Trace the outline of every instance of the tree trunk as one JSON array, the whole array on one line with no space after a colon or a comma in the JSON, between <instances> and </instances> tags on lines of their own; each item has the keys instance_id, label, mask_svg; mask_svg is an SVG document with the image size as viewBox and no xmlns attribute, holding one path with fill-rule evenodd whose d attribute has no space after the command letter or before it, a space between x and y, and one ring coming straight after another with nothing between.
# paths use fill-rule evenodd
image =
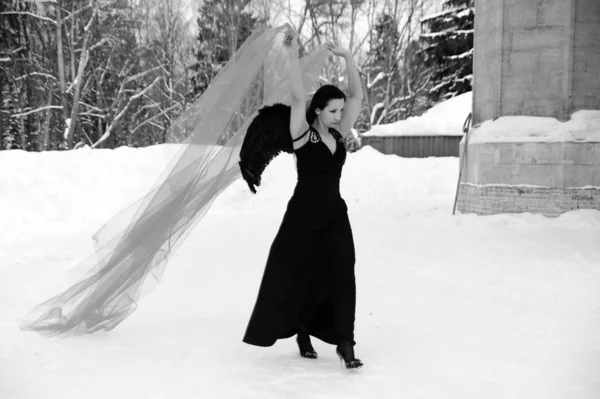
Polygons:
<instances>
[{"instance_id":1,"label":"tree trunk","mask_svg":"<svg viewBox=\"0 0 600 399\"><path fill-rule=\"evenodd\" d=\"M58 3L56 7L57 45L57 55L58 65L59 85L62 110L62 119L59 125L60 131L64 131L65 124L68 117L68 108L65 79L64 58L63 48L62 29L62 0L58 0Z\"/></svg>"},{"instance_id":2,"label":"tree trunk","mask_svg":"<svg viewBox=\"0 0 600 399\"><path fill-rule=\"evenodd\" d=\"M354 43L356 31L356 22L358 9L358 5L356 1L351 1L351 16L350 18L351 22L350 30L351 28L350 34L350 38L348 50L349 48L350 52L354 53Z\"/></svg>"},{"instance_id":3,"label":"tree trunk","mask_svg":"<svg viewBox=\"0 0 600 399\"><path fill-rule=\"evenodd\" d=\"M50 132L49 128L52 115L52 108L49 108L46 113L46 114L42 129L42 133L39 148L40 151L47 151L49 146L50 140ZM48 93L48 97L47 104L52 106L52 97L53 91L50 89Z\"/></svg>"},{"instance_id":4,"label":"tree trunk","mask_svg":"<svg viewBox=\"0 0 600 399\"><path fill-rule=\"evenodd\" d=\"M70 58L69 56L70 64L70 80L73 82L76 76L75 51L74 45L75 47L75 28L77 20L77 17L72 17L70 28L70 34L68 35L69 41L69 46ZM73 15L76 12L74 3L71 11Z\"/></svg>"},{"instance_id":5,"label":"tree trunk","mask_svg":"<svg viewBox=\"0 0 600 399\"><path fill-rule=\"evenodd\" d=\"M24 116L19 118L19 130L21 141L21 150L26 151L27 151L27 136L25 128L25 120L28 117Z\"/></svg>"},{"instance_id":6,"label":"tree trunk","mask_svg":"<svg viewBox=\"0 0 600 399\"><path fill-rule=\"evenodd\" d=\"M79 101L85 68L89 58L88 42L91 31L91 26L96 16L98 9L96 5L90 19L84 29L84 34L77 74L74 78L73 85L74 83L74 92L71 113L69 128L66 139L67 143L67 148L69 149L73 148L73 141L74 133L76 128L79 108Z\"/></svg>"},{"instance_id":7,"label":"tree trunk","mask_svg":"<svg viewBox=\"0 0 600 399\"><path fill-rule=\"evenodd\" d=\"M367 130L369 130L372 128L371 119L372 107L370 97L368 94L369 93L366 81L368 81L368 75L363 79L362 75L361 77L361 83L363 88L364 98L366 102L367 110L367 115L370 115L367 119Z\"/></svg>"}]
</instances>

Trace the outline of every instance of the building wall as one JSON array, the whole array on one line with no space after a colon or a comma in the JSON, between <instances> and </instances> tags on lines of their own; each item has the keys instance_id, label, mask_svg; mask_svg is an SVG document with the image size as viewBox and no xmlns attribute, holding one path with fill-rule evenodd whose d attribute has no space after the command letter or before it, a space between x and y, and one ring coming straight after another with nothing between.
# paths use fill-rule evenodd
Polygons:
<instances>
[{"instance_id":1,"label":"building wall","mask_svg":"<svg viewBox=\"0 0 600 399\"><path fill-rule=\"evenodd\" d=\"M407 158L446 157L459 157L459 147L462 136L439 136L435 135L419 136L370 136L363 136L361 140L361 146L370 146L384 154L392 154Z\"/></svg>"}]
</instances>

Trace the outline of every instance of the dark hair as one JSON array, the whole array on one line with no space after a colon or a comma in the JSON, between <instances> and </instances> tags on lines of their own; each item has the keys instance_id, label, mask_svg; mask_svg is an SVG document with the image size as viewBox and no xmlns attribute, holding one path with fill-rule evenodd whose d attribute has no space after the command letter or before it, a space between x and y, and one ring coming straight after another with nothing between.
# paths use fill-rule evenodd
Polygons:
<instances>
[{"instance_id":1,"label":"dark hair","mask_svg":"<svg viewBox=\"0 0 600 399\"><path fill-rule=\"evenodd\" d=\"M321 87L316 91L311 100L308 108L306 112L306 120L311 126L316 117L316 109L322 109L326 107L330 100L337 99L342 99L346 102L346 95L337 87L333 85L328 84Z\"/></svg>"}]
</instances>

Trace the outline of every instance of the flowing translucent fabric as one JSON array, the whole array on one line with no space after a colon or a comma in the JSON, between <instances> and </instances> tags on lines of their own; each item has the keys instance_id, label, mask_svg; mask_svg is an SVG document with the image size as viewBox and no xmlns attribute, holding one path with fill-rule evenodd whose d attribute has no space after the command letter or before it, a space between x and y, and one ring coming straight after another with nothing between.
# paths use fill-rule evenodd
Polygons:
<instances>
[{"instance_id":1,"label":"flowing translucent fabric","mask_svg":"<svg viewBox=\"0 0 600 399\"><path fill-rule=\"evenodd\" d=\"M94 236L96 251L74 268L79 276L77 282L63 292L38 305L24 317L21 328L38 332L45 336L86 334L101 330L111 330L129 316L136 308L139 297L153 288L159 282L168 259L208 210L212 202L227 186L240 177L239 154L247 127L262 106L278 103L290 104L290 88L288 82L289 49L284 47L285 26L276 28L255 30L216 77L203 95L173 123L167 133L168 143L177 143L181 147L150 192L112 218ZM300 60L304 89L308 95L317 88L319 75L326 61L328 49L322 46Z\"/></svg>"}]
</instances>

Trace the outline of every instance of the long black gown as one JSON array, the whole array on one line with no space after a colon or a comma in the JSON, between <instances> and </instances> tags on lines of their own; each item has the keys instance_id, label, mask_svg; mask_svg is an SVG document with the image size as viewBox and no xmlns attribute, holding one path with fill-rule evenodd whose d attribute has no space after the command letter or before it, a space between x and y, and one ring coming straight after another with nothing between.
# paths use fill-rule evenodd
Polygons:
<instances>
[{"instance_id":1,"label":"long black gown","mask_svg":"<svg viewBox=\"0 0 600 399\"><path fill-rule=\"evenodd\" d=\"M271 246L256 303L243 339L245 343L264 347L271 346L279 339L294 336L300 324L306 326L308 333L329 344L336 345L343 341L354 343L354 329L356 294L355 275L355 251L352 232L348 217L346 203L340 195L339 184L346 153L341 134L333 129L329 130L336 139L336 149L333 154L312 126L305 134L310 134L309 140L296 151L298 180L277 234Z\"/></svg>"}]
</instances>

